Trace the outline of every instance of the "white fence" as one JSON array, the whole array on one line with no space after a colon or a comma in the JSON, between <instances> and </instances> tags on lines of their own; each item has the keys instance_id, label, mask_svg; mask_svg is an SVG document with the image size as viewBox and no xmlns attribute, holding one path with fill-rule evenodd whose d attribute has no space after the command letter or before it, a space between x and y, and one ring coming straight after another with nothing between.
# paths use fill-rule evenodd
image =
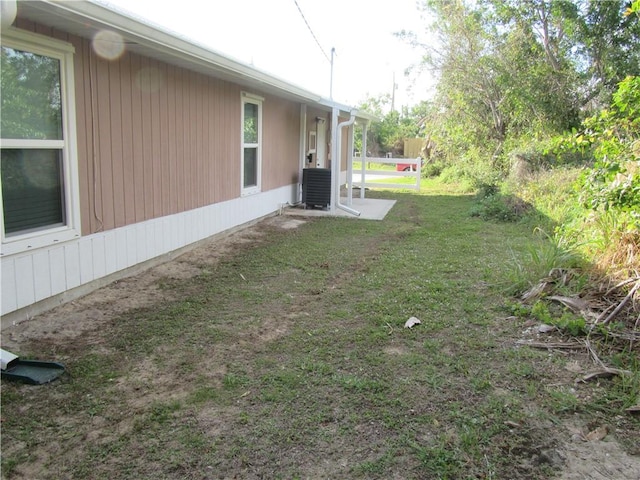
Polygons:
<instances>
[{"instance_id":1,"label":"white fence","mask_svg":"<svg viewBox=\"0 0 640 480\"><path fill-rule=\"evenodd\" d=\"M362 162L362 169L354 169L353 173L360 176L360 181L354 181L353 185L362 189L367 187L372 188L380 187L391 188L406 188L420 191L421 167L421 158L410 159L396 158L380 158L366 157L363 159L360 157L353 157L353 161L357 161ZM371 170L367 168L369 163L383 164L402 165L406 167L403 171L380 170ZM385 183L381 181L370 182L377 178L382 180L394 177L409 177L414 179L414 182L410 184L398 183Z\"/></svg>"}]
</instances>

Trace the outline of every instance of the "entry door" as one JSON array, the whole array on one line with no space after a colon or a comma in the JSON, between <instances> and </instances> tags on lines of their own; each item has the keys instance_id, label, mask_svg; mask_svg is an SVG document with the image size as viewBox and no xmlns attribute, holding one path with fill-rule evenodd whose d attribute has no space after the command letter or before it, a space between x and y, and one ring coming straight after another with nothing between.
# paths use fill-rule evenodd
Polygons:
<instances>
[{"instance_id":1,"label":"entry door","mask_svg":"<svg viewBox=\"0 0 640 480\"><path fill-rule=\"evenodd\" d=\"M326 130L326 122L316 122L317 130L317 135L316 142L317 140L316 151L316 168L328 168L327 161L327 153Z\"/></svg>"}]
</instances>

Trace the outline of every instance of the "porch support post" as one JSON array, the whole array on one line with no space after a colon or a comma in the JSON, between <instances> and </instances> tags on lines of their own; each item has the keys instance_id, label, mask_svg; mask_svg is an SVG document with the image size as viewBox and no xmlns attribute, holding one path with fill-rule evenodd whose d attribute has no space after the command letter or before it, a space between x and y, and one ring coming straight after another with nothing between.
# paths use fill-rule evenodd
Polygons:
<instances>
[{"instance_id":1,"label":"porch support post","mask_svg":"<svg viewBox=\"0 0 640 480\"><path fill-rule=\"evenodd\" d=\"M331 192L330 211L332 215L336 215L337 203L336 199L339 193L340 175L340 154L338 151L337 139L338 135L338 128L339 112L338 108L334 107L332 109L331 122L331 150L330 148L331 156Z\"/></svg>"},{"instance_id":2,"label":"porch support post","mask_svg":"<svg viewBox=\"0 0 640 480\"><path fill-rule=\"evenodd\" d=\"M352 206L353 186L353 151L354 139L355 123L348 127L348 133L347 146L348 150L347 155L347 206Z\"/></svg>"},{"instance_id":3,"label":"porch support post","mask_svg":"<svg viewBox=\"0 0 640 480\"><path fill-rule=\"evenodd\" d=\"M363 199L365 198L365 183L366 179L365 176L366 166L367 144L367 131L369 123L369 120L365 120L363 124L362 133L361 171L361 181L360 198Z\"/></svg>"}]
</instances>

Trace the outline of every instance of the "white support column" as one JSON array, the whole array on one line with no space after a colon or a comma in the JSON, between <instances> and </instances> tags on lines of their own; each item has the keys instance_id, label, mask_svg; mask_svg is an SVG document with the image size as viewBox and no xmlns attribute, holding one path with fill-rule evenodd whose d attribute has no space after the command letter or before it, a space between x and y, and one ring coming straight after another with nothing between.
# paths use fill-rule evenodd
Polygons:
<instances>
[{"instance_id":1,"label":"white support column","mask_svg":"<svg viewBox=\"0 0 640 480\"><path fill-rule=\"evenodd\" d=\"M363 199L365 198L365 175L366 167L367 145L367 132L369 121L367 120L363 123L362 136L362 151L361 156L362 160L361 165L361 181L360 198Z\"/></svg>"},{"instance_id":2,"label":"white support column","mask_svg":"<svg viewBox=\"0 0 640 480\"><path fill-rule=\"evenodd\" d=\"M353 152L355 124L353 124L348 127L348 135L347 144L348 148L347 159L347 206L352 206L353 188Z\"/></svg>"},{"instance_id":3,"label":"white support column","mask_svg":"<svg viewBox=\"0 0 640 480\"><path fill-rule=\"evenodd\" d=\"M337 193L339 192L340 172L340 155L338 151L337 139L338 135L338 130L339 112L338 108L334 107L332 109L331 124L331 180L332 178L331 187L331 195L330 210L331 214L335 215L337 207Z\"/></svg>"}]
</instances>

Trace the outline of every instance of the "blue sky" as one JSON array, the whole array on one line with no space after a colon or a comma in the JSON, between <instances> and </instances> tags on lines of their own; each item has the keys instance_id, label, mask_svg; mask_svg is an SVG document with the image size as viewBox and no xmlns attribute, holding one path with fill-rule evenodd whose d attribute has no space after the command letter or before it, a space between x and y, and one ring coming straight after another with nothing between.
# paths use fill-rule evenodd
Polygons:
<instances>
[{"instance_id":1,"label":"blue sky","mask_svg":"<svg viewBox=\"0 0 640 480\"><path fill-rule=\"evenodd\" d=\"M392 91L394 73L398 88L396 92L396 106L413 104L427 97L432 81L426 74L421 75L413 89L404 74L406 68L420 60L421 52L410 47L393 35L402 29L424 33L426 24L416 7L416 0L296 0L273 0L99 0L179 34L219 52L226 54L324 96L329 97L331 72L330 63L331 49L335 47L333 86L333 98L354 106L369 95L376 96ZM299 11L299 5L314 35L310 31Z\"/></svg>"}]
</instances>

